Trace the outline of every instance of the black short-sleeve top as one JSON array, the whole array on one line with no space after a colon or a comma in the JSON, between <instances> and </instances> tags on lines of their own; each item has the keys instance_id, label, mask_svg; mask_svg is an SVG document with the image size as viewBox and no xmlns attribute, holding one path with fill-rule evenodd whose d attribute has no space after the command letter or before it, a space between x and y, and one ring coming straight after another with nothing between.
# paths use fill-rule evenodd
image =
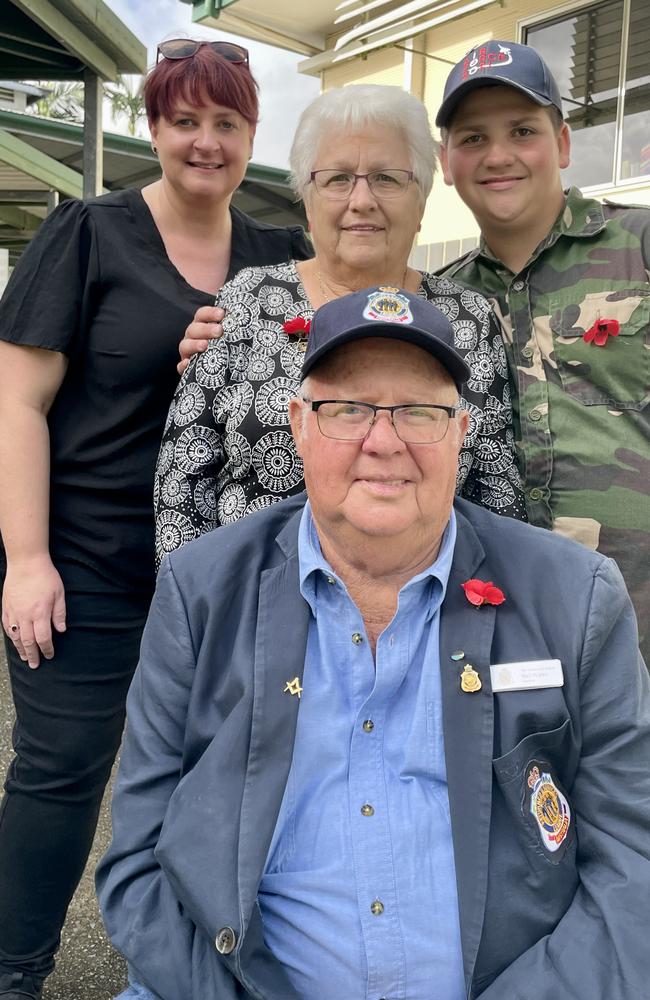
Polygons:
<instances>
[{"instance_id":1,"label":"black short-sleeve top","mask_svg":"<svg viewBox=\"0 0 650 1000\"><path fill-rule=\"evenodd\" d=\"M50 550L66 585L93 589L150 590L154 582L152 489L154 469L164 421L177 381L178 343L198 306L214 304L214 296L190 286L170 261L155 222L139 190L129 189L85 202L68 200L47 218L17 264L0 304L0 340L62 352L68 359L67 372L48 417L51 448ZM232 250L229 279L243 267L312 256L301 227L269 227L232 208Z\"/></svg>"}]
</instances>

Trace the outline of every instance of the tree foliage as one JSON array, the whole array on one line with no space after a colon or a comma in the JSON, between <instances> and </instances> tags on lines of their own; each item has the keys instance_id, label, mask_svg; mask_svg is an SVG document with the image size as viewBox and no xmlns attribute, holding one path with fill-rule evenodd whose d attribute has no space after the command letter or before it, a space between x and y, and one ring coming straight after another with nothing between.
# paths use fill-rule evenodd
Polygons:
<instances>
[{"instance_id":1,"label":"tree foliage","mask_svg":"<svg viewBox=\"0 0 650 1000\"><path fill-rule=\"evenodd\" d=\"M47 94L28 109L37 115L80 124L84 121L84 87L81 81L46 82L40 81L36 85L47 90ZM104 84L104 94L110 106L111 116L114 120L124 119L128 133L135 137L138 124L146 115L141 89L141 77L126 78L119 74L116 81Z\"/></svg>"},{"instance_id":2,"label":"tree foliage","mask_svg":"<svg viewBox=\"0 0 650 1000\"><path fill-rule=\"evenodd\" d=\"M138 122L146 117L144 102L142 95L141 78L135 77L130 81L125 79L122 75L118 75L116 82L104 84L104 91L111 104L111 111L113 118L125 117L128 133L132 136L136 136Z\"/></svg>"},{"instance_id":3,"label":"tree foliage","mask_svg":"<svg viewBox=\"0 0 650 1000\"><path fill-rule=\"evenodd\" d=\"M50 83L39 81L37 85L48 90L47 94L32 105L29 109L39 116L65 120L82 124L84 116L84 90L83 83L79 81L72 82L66 81Z\"/></svg>"}]
</instances>

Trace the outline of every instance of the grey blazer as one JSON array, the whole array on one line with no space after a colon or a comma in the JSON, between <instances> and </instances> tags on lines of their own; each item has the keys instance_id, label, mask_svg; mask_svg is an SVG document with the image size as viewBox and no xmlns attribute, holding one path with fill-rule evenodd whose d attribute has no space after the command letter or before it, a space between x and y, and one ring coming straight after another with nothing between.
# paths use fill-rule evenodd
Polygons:
<instances>
[{"instance_id":1,"label":"grey blazer","mask_svg":"<svg viewBox=\"0 0 650 1000\"><path fill-rule=\"evenodd\" d=\"M441 622L440 643L445 747L467 997L485 1000L647 1000L650 978L650 704L647 673L638 654L635 619L619 572L612 561L561 538L457 500L458 538ZM109 936L131 964L134 975L163 1000L295 999L283 969L264 944L257 892L291 762L299 700L283 692L287 680L302 674L310 613L298 587L297 532L304 496L294 497L190 543L164 561L144 637L141 659L129 696L127 729L113 805L113 842L98 871L99 897ZM526 788L532 760L543 764L570 805L572 822L561 849L552 855L543 847ZM564 687L492 694L489 664L558 657L564 670ZM474 609L460 585L472 576L492 581L506 593L505 604ZM468 694L459 689L460 664L450 657L459 648L480 674L483 690Z\"/></svg>"}]
</instances>

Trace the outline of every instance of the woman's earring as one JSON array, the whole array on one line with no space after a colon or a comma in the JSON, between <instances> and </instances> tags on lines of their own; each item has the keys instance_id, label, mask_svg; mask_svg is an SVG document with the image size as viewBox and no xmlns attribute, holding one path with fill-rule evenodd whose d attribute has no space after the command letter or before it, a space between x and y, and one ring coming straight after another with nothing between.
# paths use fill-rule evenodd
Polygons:
<instances>
[{"instance_id":1,"label":"woman's earring","mask_svg":"<svg viewBox=\"0 0 650 1000\"><path fill-rule=\"evenodd\" d=\"M153 154L157 157L158 155L158 151L156 146L152 143L151 144L151 149Z\"/></svg>"}]
</instances>

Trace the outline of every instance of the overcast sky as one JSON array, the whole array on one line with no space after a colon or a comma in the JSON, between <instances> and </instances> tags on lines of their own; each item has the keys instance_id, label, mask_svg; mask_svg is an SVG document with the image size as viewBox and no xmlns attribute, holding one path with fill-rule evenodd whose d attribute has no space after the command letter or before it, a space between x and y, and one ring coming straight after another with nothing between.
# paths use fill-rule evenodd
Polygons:
<instances>
[{"instance_id":1,"label":"overcast sky","mask_svg":"<svg viewBox=\"0 0 650 1000\"><path fill-rule=\"evenodd\" d=\"M149 67L154 64L157 44L161 39L177 37L208 38L225 38L242 44L249 49L251 69L260 86L261 104L261 118L255 142L254 161L261 164L283 167L287 166L289 147L300 112L320 91L318 78L298 74L296 67L298 62L305 57L194 24L191 19L192 7L177 0L157 0L153 6L149 0L106 0L107 4L137 37L147 46ZM105 122L105 127L112 128L109 122Z\"/></svg>"}]
</instances>

